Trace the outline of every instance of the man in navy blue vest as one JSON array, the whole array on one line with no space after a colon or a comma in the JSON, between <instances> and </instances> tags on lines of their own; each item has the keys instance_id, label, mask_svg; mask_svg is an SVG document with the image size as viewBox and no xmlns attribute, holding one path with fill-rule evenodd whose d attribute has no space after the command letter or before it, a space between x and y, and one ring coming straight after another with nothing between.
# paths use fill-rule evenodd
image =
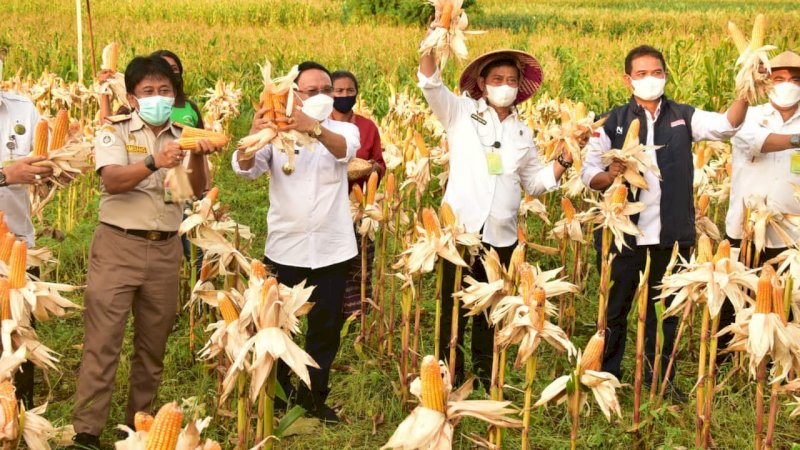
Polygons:
<instances>
[{"instance_id":1,"label":"man in navy blue vest","mask_svg":"<svg viewBox=\"0 0 800 450\"><path fill-rule=\"evenodd\" d=\"M629 199L645 203L646 207L634 220L642 232L639 236L626 236L627 247L614 259L611 271L612 286L608 302L606 339L603 370L621 378L621 365L624 354L628 317L639 278L639 272L644 270L646 255L650 251L651 265L646 325L646 380L651 379L657 330L654 299L670 258L673 246L677 242L683 256L687 257L695 241L692 143L704 140L726 140L733 136L744 120L748 105L745 100L736 100L725 114L704 111L668 99L663 93L667 76L665 60L661 52L651 46L643 45L630 51L625 60L624 84L633 91L629 102L610 111L606 123L589 141L589 152L581 172L582 182L593 190L606 190L626 168L619 160L606 167L601 161L602 153L613 148L621 149L630 123L638 118L640 122L640 141L646 145L662 146L657 150L649 150L651 159L657 163L662 179L650 172L643 174L649 189L639 189L635 196L631 193ZM664 338L661 368L663 377L673 346L678 317L665 319L663 326ZM674 397L678 400L683 396L673 390Z\"/></svg>"}]
</instances>

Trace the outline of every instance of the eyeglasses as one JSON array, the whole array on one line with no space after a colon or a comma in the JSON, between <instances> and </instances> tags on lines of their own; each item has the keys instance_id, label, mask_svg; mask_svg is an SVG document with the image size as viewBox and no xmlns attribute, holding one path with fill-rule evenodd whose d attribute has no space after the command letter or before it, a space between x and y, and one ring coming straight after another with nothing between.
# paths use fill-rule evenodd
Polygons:
<instances>
[{"instance_id":1,"label":"eyeglasses","mask_svg":"<svg viewBox=\"0 0 800 450\"><path fill-rule=\"evenodd\" d=\"M321 89L313 88L308 89L304 90L300 90L296 91L306 95L312 97L321 93L327 95L332 95L333 91L333 86L326 86Z\"/></svg>"}]
</instances>

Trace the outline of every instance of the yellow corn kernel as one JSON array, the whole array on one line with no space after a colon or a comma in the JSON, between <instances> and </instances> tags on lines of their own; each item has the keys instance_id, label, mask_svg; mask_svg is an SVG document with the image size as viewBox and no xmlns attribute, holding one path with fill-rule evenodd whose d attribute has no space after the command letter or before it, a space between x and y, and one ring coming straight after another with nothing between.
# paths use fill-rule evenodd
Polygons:
<instances>
[{"instance_id":1,"label":"yellow corn kernel","mask_svg":"<svg viewBox=\"0 0 800 450\"><path fill-rule=\"evenodd\" d=\"M26 272L27 264L27 245L25 241L19 240L13 243L13 245L9 262L9 281L11 289L19 289L25 286L27 276Z\"/></svg>"},{"instance_id":2,"label":"yellow corn kernel","mask_svg":"<svg viewBox=\"0 0 800 450\"><path fill-rule=\"evenodd\" d=\"M10 284L7 278L0 278L0 319L4 321L12 319L12 316L10 306Z\"/></svg>"},{"instance_id":3,"label":"yellow corn kernel","mask_svg":"<svg viewBox=\"0 0 800 450\"><path fill-rule=\"evenodd\" d=\"M430 234L434 234L437 238L441 236L441 232L440 225L437 218L435 214L431 208L423 208L422 213L422 222L424 229Z\"/></svg>"},{"instance_id":4,"label":"yellow corn kernel","mask_svg":"<svg viewBox=\"0 0 800 450\"><path fill-rule=\"evenodd\" d=\"M178 437L181 429L183 418L183 413L175 402L171 402L162 406L156 415L151 428L147 435L146 450L174 450L176 446Z\"/></svg>"},{"instance_id":5,"label":"yellow corn kernel","mask_svg":"<svg viewBox=\"0 0 800 450\"><path fill-rule=\"evenodd\" d=\"M375 203L375 200L378 188L378 173L374 171L370 175L367 183L366 200L366 204L369 205Z\"/></svg>"},{"instance_id":6,"label":"yellow corn kernel","mask_svg":"<svg viewBox=\"0 0 800 450\"><path fill-rule=\"evenodd\" d=\"M149 432L151 430L154 420L154 416L142 411L140 411L135 414L134 421L134 430L138 432L139 431Z\"/></svg>"},{"instance_id":7,"label":"yellow corn kernel","mask_svg":"<svg viewBox=\"0 0 800 450\"><path fill-rule=\"evenodd\" d=\"M755 19L750 42L750 49L755 50L763 46L766 32L766 24L767 20L765 14L758 14Z\"/></svg>"},{"instance_id":8,"label":"yellow corn kernel","mask_svg":"<svg viewBox=\"0 0 800 450\"><path fill-rule=\"evenodd\" d=\"M424 358L420 367L420 378L422 386L421 405L426 408L444 413L445 409L445 396L444 387L441 370L435 357L427 354Z\"/></svg>"},{"instance_id":9,"label":"yellow corn kernel","mask_svg":"<svg viewBox=\"0 0 800 450\"><path fill-rule=\"evenodd\" d=\"M598 371L601 369L604 352L605 339L604 332L599 331L594 334L588 343L583 353L581 360L581 366L582 370L587 370Z\"/></svg>"},{"instance_id":10,"label":"yellow corn kernel","mask_svg":"<svg viewBox=\"0 0 800 450\"><path fill-rule=\"evenodd\" d=\"M623 149L628 148L633 145L638 145L640 141L639 138L640 127L640 123L639 119L634 119L631 123L627 132L623 147Z\"/></svg>"},{"instance_id":11,"label":"yellow corn kernel","mask_svg":"<svg viewBox=\"0 0 800 450\"><path fill-rule=\"evenodd\" d=\"M47 156L48 152L47 150L49 135L49 130L47 121L45 119L41 119L36 126L34 137L34 146L32 151L31 156Z\"/></svg>"},{"instance_id":12,"label":"yellow corn kernel","mask_svg":"<svg viewBox=\"0 0 800 450\"><path fill-rule=\"evenodd\" d=\"M0 239L0 259L7 264L9 264L13 245L16 241L16 236L10 232L6 232Z\"/></svg>"},{"instance_id":13,"label":"yellow corn kernel","mask_svg":"<svg viewBox=\"0 0 800 450\"><path fill-rule=\"evenodd\" d=\"M457 222L456 216L451 206L447 202L443 202L440 208L440 216L442 225L446 227L449 226L455 225Z\"/></svg>"},{"instance_id":14,"label":"yellow corn kernel","mask_svg":"<svg viewBox=\"0 0 800 450\"><path fill-rule=\"evenodd\" d=\"M198 148L198 144L200 140L205 139L209 140L213 146L218 147L222 147L226 145L229 141L228 137L222 134L215 133L217 136L205 137L187 137L181 136L177 141L180 146L182 150L195 150Z\"/></svg>"},{"instance_id":15,"label":"yellow corn kernel","mask_svg":"<svg viewBox=\"0 0 800 450\"><path fill-rule=\"evenodd\" d=\"M697 263L701 264L712 261L713 257L712 245L711 240L706 234L701 234L698 240L697 247Z\"/></svg>"},{"instance_id":16,"label":"yellow corn kernel","mask_svg":"<svg viewBox=\"0 0 800 450\"><path fill-rule=\"evenodd\" d=\"M237 308L227 294L221 292L217 294L218 308L226 324L230 324L231 323L239 318L239 312Z\"/></svg>"},{"instance_id":17,"label":"yellow corn kernel","mask_svg":"<svg viewBox=\"0 0 800 450\"><path fill-rule=\"evenodd\" d=\"M576 211L570 199L566 197L561 197L561 206L567 220L567 221L571 221L575 218Z\"/></svg>"},{"instance_id":18,"label":"yellow corn kernel","mask_svg":"<svg viewBox=\"0 0 800 450\"><path fill-rule=\"evenodd\" d=\"M760 313L767 314L772 312L772 287L774 271L770 265L765 264L758 282L756 298L756 313Z\"/></svg>"},{"instance_id":19,"label":"yellow corn kernel","mask_svg":"<svg viewBox=\"0 0 800 450\"><path fill-rule=\"evenodd\" d=\"M54 122L53 130L49 148L50 151L61 148L65 145L69 127L69 120L68 111L65 109L60 109L56 115Z\"/></svg>"},{"instance_id":20,"label":"yellow corn kernel","mask_svg":"<svg viewBox=\"0 0 800 450\"><path fill-rule=\"evenodd\" d=\"M627 198L628 192L628 188L624 185L618 185L613 192L611 200L611 205L621 205L625 204Z\"/></svg>"},{"instance_id":21,"label":"yellow corn kernel","mask_svg":"<svg viewBox=\"0 0 800 450\"><path fill-rule=\"evenodd\" d=\"M353 186L352 193L355 200L359 205L363 205L364 203L364 195L361 187L358 183Z\"/></svg>"},{"instance_id":22,"label":"yellow corn kernel","mask_svg":"<svg viewBox=\"0 0 800 450\"><path fill-rule=\"evenodd\" d=\"M730 259L731 251L731 246L730 242L726 239L721 242L718 247L715 255L713 260L714 264L724 259Z\"/></svg>"},{"instance_id":23,"label":"yellow corn kernel","mask_svg":"<svg viewBox=\"0 0 800 450\"><path fill-rule=\"evenodd\" d=\"M0 409L2 410L3 420L0 426L2 429L6 429L7 425L17 420L19 415L18 408L18 401L15 394L15 388L10 380L4 380L0 385Z\"/></svg>"}]
</instances>

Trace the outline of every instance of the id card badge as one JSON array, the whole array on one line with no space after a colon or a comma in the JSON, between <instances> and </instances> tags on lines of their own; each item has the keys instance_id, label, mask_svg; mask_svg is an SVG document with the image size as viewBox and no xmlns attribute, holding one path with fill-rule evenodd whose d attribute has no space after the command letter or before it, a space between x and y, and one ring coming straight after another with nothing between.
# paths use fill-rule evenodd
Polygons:
<instances>
[{"instance_id":1,"label":"id card badge","mask_svg":"<svg viewBox=\"0 0 800 450\"><path fill-rule=\"evenodd\" d=\"M791 173L796 174L800 174L800 151L796 150L792 152L790 159L790 169Z\"/></svg>"},{"instance_id":2,"label":"id card badge","mask_svg":"<svg viewBox=\"0 0 800 450\"><path fill-rule=\"evenodd\" d=\"M486 155L488 171L489 175L503 175L503 170L501 158L500 153L487 153Z\"/></svg>"}]
</instances>

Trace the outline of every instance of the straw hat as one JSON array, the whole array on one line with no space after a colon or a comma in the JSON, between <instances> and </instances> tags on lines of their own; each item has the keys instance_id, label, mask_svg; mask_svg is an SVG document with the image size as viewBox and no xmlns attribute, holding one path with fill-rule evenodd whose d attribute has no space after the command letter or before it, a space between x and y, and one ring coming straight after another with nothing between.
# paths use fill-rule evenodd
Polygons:
<instances>
[{"instance_id":1,"label":"straw hat","mask_svg":"<svg viewBox=\"0 0 800 450\"><path fill-rule=\"evenodd\" d=\"M800 68L800 55L791 51L784 51L770 60L770 65L772 69L781 68Z\"/></svg>"},{"instance_id":2,"label":"straw hat","mask_svg":"<svg viewBox=\"0 0 800 450\"><path fill-rule=\"evenodd\" d=\"M538 61L531 55L523 51L508 49L503 49L486 53L480 56L470 63L465 69L460 79L460 88L462 92L468 92L473 99L477 99L481 98L483 94L478 86L477 79L480 75L481 71L489 64L494 61L502 59L510 59L516 61L518 69L520 70L521 78L519 85L519 91L515 103L518 104L530 98L540 87L543 77L542 69Z\"/></svg>"}]
</instances>

